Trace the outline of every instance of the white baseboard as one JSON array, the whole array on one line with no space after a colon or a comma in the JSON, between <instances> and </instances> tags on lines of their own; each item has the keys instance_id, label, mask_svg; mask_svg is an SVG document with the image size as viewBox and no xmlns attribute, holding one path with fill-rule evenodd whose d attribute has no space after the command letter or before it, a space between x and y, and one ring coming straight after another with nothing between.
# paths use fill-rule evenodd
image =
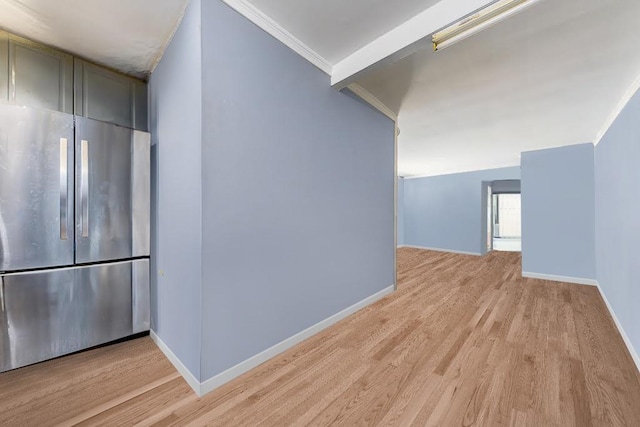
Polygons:
<instances>
[{"instance_id":1,"label":"white baseboard","mask_svg":"<svg viewBox=\"0 0 640 427\"><path fill-rule=\"evenodd\" d=\"M392 285L376 293L314 325L244 361L203 382L201 386L202 395L210 392L224 384L283 352L345 318L350 315L390 294L394 291L394 286Z\"/></svg>"},{"instance_id":2,"label":"white baseboard","mask_svg":"<svg viewBox=\"0 0 640 427\"><path fill-rule=\"evenodd\" d=\"M605 295L597 280L562 276L550 275L526 272L522 272L522 276L531 278L554 281L570 283L593 286L597 287L598 290L603 299L608 310L629 352L632 357L639 372L640 372L640 357L633 346L633 345L625 332L613 309Z\"/></svg>"},{"instance_id":3,"label":"white baseboard","mask_svg":"<svg viewBox=\"0 0 640 427\"><path fill-rule=\"evenodd\" d=\"M193 390L200 396L201 384L199 381L180 360L162 340L152 329L150 332L150 337L152 340L164 354Z\"/></svg>"},{"instance_id":4,"label":"white baseboard","mask_svg":"<svg viewBox=\"0 0 640 427\"><path fill-rule=\"evenodd\" d=\"M459 251L457 250L437 248L427 247L412 245L402 244L404 245L399 245L396 247L400 248L404 247L418 249L426 250L443 252L447 252L466 255L480 256L482 255L478 252Z\"/></svg>"},{"instance_id":5,"label":"white baseboard","mask_svg":"<svg viewBox=\"0 0 640 427\"><path fill-rule=\"evenodd\" d=\"M338 322L350 315L394 292L394 284L376 293L300 332L232 367L201 383L191 373L156 334L151 330L151 338L158 346L198 395L202 396L206 394L294 346Z\"/></svg>"},{"instance_id":6,"label":"white baseboard","mask_svg":"<svg viewBox=\"0 0 640 427\"><path fill-rule=\"evenodd\" d=\"M545 280L560 282L593 286L597 286L597 281L593 279L571 277L567 276L552 275L528 272L523 271L522 274L523 277Z\"/></svg>"},{"instance_id":7,"label":"white baseboard","mask_svg":"<svg viewBox=\"0 0 640 427\"><path fill-rule=\"evenodd\" d=\"M629 352L632 357L639 372L640 372L640 356L639 356L621 324L614 311L606 296L598 282L596 282L596 285L616 326L626 345Z\"/></svg>"},{"instance_id":8,"label":"white baseboard","mask_svg":"<svg viewBox=\"0 0 640 427\"><path fill-rule=\"evenodd\" d=\"M550 275L526 272L522 272L522 276L531 278L554 281L570 283L593 286L597 287L598 290L603 299L608 310L629 352L632 357L639 372L640 372L640 357L634 347L624 330L605 294L599 284L597 280L562 276Z\"/></svg>"}]
</instances>

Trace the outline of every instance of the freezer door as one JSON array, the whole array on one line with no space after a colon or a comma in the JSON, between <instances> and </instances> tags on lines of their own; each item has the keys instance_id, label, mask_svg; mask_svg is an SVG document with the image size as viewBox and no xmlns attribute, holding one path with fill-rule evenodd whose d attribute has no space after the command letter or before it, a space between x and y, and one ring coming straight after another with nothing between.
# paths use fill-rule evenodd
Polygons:
<instances>
[{"instance_id":1,"label":"freezer door","mask_svg":"<svg viewBox=\"0 0 640 427\"><path fill-rule=\"evenodd\" d=\"M134 263L122 262L111 264L40 271L0 276L0 372L20 367L122 338L132 334L132 276Z\"/></svg>"},{"instance_id":2,"label":"freezer door","mask_svg":"<svg viewBox=\"0 0 640 427\"><path fill-rule=\"evenodd\" d=\"M74 242L73 221L73 173L74 145L73 116L53 111L0 104L0 271L11 271L73 264L73 246Z\"/></svg>"},{"instance_id":3,"label":"freezer door","mask_svg":"<svg viewBox=\"0 0 640 427\"><path fill-rule=\"evenodd\" d=\"M76 118L76 263L86 263L131 258L132 252L132 130L114 125L80 117Z\"/></svg>"}]
</instances>

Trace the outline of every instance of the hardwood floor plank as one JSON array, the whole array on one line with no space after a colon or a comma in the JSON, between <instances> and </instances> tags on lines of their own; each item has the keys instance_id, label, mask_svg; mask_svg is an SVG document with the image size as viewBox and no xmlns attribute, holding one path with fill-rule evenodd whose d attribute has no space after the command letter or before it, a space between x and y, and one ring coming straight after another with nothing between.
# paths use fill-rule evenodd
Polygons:
<instances>
[{"instance_id":1,"label":"hardwood floor plank","mask_svg":"<svg viewBox=\"0 0 640 427\"><path fill-rule=\"evenodd\" d=\"M97 425L177 426L189 425L238 426L381 425L385 426L432 425L492 426L496 425L549 426L640 426L640 376L598 292L594 287L522 278L520 254L493 252L481 257L403 248L398 251L399 282L397 291L199 399L147 337L69 356L0 375L0 426Z\"/></svg>"},{"instance_id":2,"label":"hardwood floor plank","mask_svg":"<svg viewBox=\"0 0 640 427\"><path fill-rule=\"evenodd\" d=\"M57 425L162 378L176 374L175 370L150 340L146 338L100 348L0 374L0 425L23 426L36 425L40 426Z\"/></svg>"},{"instance_id":3,"label":"hardwood floor plank","mask_svg":"<svg viewBox=\"0 0 640 427\"><path fill-rule=\"evenodd\" d=\"M112 401L96 407L69 420L65 420L61 425L73 426L124 425L132 425L143 420L160 411L164 407L177 399L191 397L191 389L185 383L177 372L162 379L149 384L122 396Z\"/></svg>"},{"instance_id":4,"label":"hardwood floor plank","mask_svg":"<svg viewBox=\"0 0 640 427\"><path fill-rule=\"evenodd\" d=\"M585 377L581 360L570 359L569 362L572 384L572 392L574 411L576 418L576 424L580 426L588 427L592 425L592 421L590 404Z\"/></svg>"},{"instance_id":5,"label":"hardwood floor plank","mask_svg":"<svg viewBox=\"0 0 640 427\"><path fill-rule=\"evenodd\" d=\"M446 413L440 425L463 425L463 420L469 415L468 410L469 404L475 395L482 378L487 359L495 343L493 341L483 340L470 345L468 349L462 350L466 353L464 357L460 357L455 367L455 374L450 377L452 382L457 382L456 387L456 391L451 401L447 407Z\"/></svg>"}]
</instances>

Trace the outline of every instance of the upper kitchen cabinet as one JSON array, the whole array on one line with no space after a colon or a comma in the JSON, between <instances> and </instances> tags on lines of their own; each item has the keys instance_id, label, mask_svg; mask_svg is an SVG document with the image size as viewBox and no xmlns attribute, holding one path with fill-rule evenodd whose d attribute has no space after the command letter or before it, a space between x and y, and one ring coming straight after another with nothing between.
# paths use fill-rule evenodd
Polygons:
<instances>
[{"instance_id":1,"label":"upper kitchen cabinet","mask_svg":"<svg viewBox=\"0 0 640 427\"><path fill-rule=\"evenodd\" d=\"M147 87L145 82L110 70L74 57L68 54L28 40L0 30L0 102L59 111L147 132Z\"/></svg>"},{"instance_id":2,"label":"upper kitchen cabinet","mask_svg":"<svg viewBox=\"0 0 640 427\"><path fill-rule=\"evenodd\" d=\"M73 57L69 55L28 40L0 31L0 102L55 110L67 113L73 113Z\"/></svg>"},{"instance_id":3,"label":"upper kitchen cabinet","mask_svg":"<svg viewBox=\"0 0 640 427\"><path fill-rule=\"evenodd\" d=\"M79 59L75 59L75 65L74 84L75 114L100 121L107 122L147 132L147 88L145 82L106 69Z\"/></svg>"}]
</instances>

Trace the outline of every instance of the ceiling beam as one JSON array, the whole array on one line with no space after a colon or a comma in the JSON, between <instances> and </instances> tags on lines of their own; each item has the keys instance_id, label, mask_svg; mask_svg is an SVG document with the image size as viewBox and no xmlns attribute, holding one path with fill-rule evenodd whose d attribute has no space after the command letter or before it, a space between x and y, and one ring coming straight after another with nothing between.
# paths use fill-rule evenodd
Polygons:
<instances>
[{"instance_id":1,"label":"ceiling beam","mask_svg":"<svg viewBox=\"0 0 640 427\"><path fill-rule=\"evenodd\" d=\"M331 85L338 89L342 89L355 81L363 73L377 66L396 61L420 49L431 45L430 36L435 32L460 19L469 15L491 3L496 0L442 0L414 17L353 53L333 66L331 77Z\"/></svg>"}]
</instances>

